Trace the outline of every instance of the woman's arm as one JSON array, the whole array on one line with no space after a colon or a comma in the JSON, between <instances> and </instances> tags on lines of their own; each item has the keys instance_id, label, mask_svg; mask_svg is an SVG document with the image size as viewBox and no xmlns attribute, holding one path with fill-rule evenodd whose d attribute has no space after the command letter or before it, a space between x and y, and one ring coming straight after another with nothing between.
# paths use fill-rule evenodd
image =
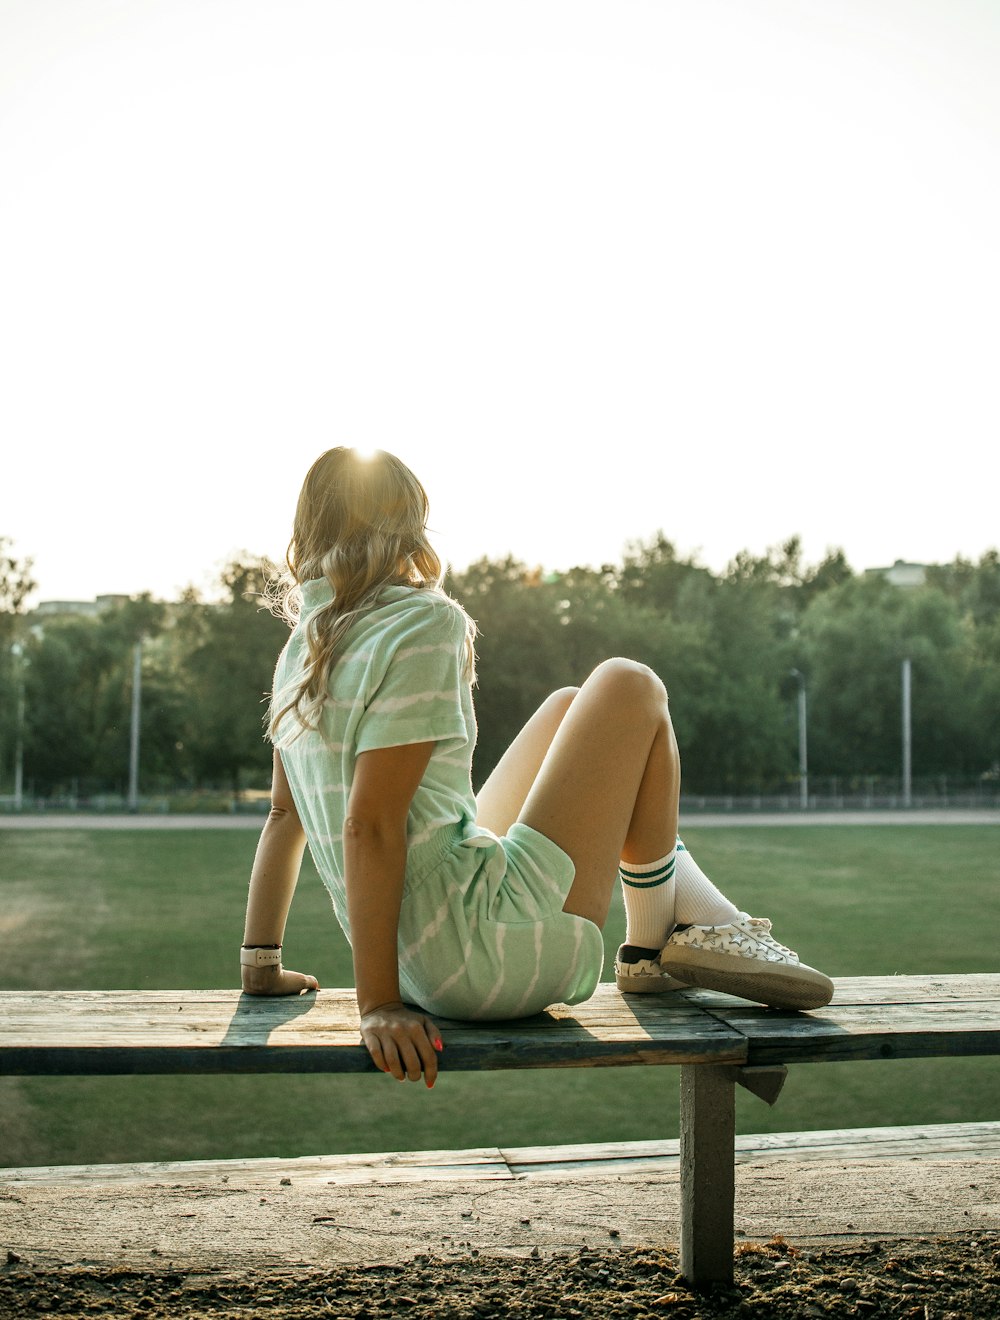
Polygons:
<instances>
[{"instance_id":1,"label":"woman's arm","mask_svg":"<svg viewBox=\"0 0 1000 1320\"><path fill-rule=\"evenodd\" d=\"M305 837L277 748L274 753L270 812L260 837L251 874L243 943L247 946L281 945L287 916L297 882L305 845ZM315 977L284 970L279 962L276 966L262 967L241 966L243 992L260 995L287 995L320 988Z\"/></svg>"},{"instance_id":2,"label":"woman's arm","mask_svg":"<svg viewBox=\"0 0 1000 1320\"><path fill-rule=\"evenodd\" d=\"M436 1049L442 1048L437 1030L427 1015L405 1008L400 998L398 959L398 927L407 853L406 829L409 806L425 772L434 744L429 742L364 751L357 758L344 828L344 850L349 918L362 1036L377 1066L399 1079L424 1080L432 1086L437 1072Z\"/></svg>"}]
</instances>

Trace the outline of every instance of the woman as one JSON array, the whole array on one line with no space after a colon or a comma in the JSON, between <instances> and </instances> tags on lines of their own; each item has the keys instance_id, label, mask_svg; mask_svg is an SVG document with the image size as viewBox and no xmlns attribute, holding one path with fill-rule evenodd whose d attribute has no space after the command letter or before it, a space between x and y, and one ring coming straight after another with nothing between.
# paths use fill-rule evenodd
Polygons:
<instances>
[{"instance_id":1,"label":"woman","mask_svg":"<svg viewBox=\"0 0 1000 1320\"><path fill-rule=\"evenodd\" d=\"M319 988L314 977L282 968L281 940L306 841L352 946L362 1037L378 1067L399 1079L435 1081L441 1037L430 1015L484 1019L528 1016L555 1002L577 1003L593 994L603 967L602 933L615 884L622 883L628 927L616 960L617 986L630 993L697 985L736 993L779 1007L816 1008L830 1001L832 982L770 937L770 922L742 914L702 873L677 838L680 763L663 684L648 667L621 658L604 662L579 688L558 691L530 718L476 797L470 779L476 728L471 696L475 626L458 604L441 591L441 565L426 537L428 498L416 477L393 455L338 448L325 452L308 472L298 503L280 605L294 629L277 665L268 725L274 749L272 804L253 865L241 962L243 989L250 994L291 994Z\"/></svg>"}]
</instances>

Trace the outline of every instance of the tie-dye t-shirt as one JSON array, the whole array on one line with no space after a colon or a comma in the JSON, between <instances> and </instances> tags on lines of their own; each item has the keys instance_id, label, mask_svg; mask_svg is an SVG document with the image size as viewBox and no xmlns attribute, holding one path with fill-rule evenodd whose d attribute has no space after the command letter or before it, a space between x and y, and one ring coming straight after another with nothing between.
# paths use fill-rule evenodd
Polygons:
<instances>
[{"instance_id":1,"label":"tie-dye t-shirt","mask_svg":"<svg viewBox=\"0 0 1000 1320\"><path fill-rule=\"evenodd\" d=\"M415 871L443 828L457 829L470 840L493 837L475 826L476 803L470 778L477 730L469 682L463 676L466 620L459 606L440 592L394 585L383 590L375 607L354 624L332 670L321 726L288 738L295 725L287 716L277 737L282 761L316 865L332 896L338 920L349 935L344 873L343 828L356 759L364 751L419 742L434 742L428 767L410 805L408 824L408 872ZM274 691L280 694L299 682L308 657L304 625L314 610L332 599L332 590L325 578L303 583L301 616L277 664Z\"/></svg>"},{"instance_id":2,"label":"tie-dye t-shirt","mask_svg":"<svg viewBox=\"0 0 1000 1320\"><path fill-rule=\"evenodd\" d=\"M443 1017L492 1019L530 1015L555 1002L575 1003L592 995L603 965L603 941L597 925L562 909L575 875L573 862L556 844L525 824L516 821L502 839L477 824L470 768L477 734L470 685L464 674L466 619L461 609L441 592L404 587L384 588L375 606L352 626L332 671L320 727L291 736L297 726L291 715L281 723L277 744L310 849L344 931L350 939L343 843L344 822L357 756L367 750L423 742L434 743L427 769L410 805L407 825L408 849L398 934L400 988L405 999ZM333 598L325 579L303 584L301 617L279 660L274 681L279 704L290 697L307 664L305 625L312 611Z\"/></svg>"}]
</instances>

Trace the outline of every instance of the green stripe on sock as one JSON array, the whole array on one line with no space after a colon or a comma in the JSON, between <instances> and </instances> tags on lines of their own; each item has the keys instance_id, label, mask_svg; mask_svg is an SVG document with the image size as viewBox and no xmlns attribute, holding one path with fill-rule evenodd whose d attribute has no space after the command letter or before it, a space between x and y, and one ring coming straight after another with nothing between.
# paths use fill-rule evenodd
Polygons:
<instances>
[{"instance_id":1,"label":"green stripe on sock","mask_svg":"<svg viewBox=\"0 0 1000 1320\"><path fill-rule=\"evenodd\" d=\"M657 869L653 870L648 867L642 870L630 869L630 866L620 862L619 867L620 872L628 877L640 880L650 878L654 875L659 875L663 873L672 873L676 865L676 858L672 856Z\"/></svg>"},{"instance_id":2,"label":"green stripe on sock","mask_svg":"<svg viewBox=\"0 0 1000 1320\"><path fill-rule=\"evenodd\" d=\"M634 888L649 888L665 883L673 877L676 864L672 861L660 871L653 873L636 873L627 871L624 867L619 867L619 873L622 883Z\"/></svg>"}]
</instances>

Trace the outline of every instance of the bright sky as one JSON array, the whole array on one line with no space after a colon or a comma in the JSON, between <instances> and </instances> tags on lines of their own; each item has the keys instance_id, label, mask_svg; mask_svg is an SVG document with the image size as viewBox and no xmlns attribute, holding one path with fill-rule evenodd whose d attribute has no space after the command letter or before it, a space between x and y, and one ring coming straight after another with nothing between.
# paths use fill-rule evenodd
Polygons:
<instances>
[{"instance_id":1,"label":"bright sky","mask_svg":"<svg viewBox=\"0 0 1000 1320\"><path fill-rule=\"evenodd\" d=\"M205 585L233 550L282 555L298 488L312 458L334 443L394 449L429 487L439 551L457 565L508 552L550 568L618 559L626 540L662 530L712 568L800 532L811 561L840 544L855 567L976 555L1000 542L1000 4L981 0L0 0L0 531L35 558L41 600Z\"/></svg>"}]
</instances>

